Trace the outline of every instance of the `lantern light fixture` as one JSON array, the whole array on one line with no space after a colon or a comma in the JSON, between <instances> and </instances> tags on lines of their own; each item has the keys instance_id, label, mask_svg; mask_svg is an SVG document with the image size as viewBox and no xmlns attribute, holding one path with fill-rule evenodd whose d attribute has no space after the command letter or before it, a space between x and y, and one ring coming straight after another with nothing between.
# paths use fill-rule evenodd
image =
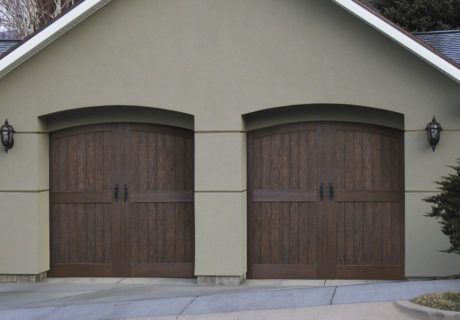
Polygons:
<instances>
[{"instance_id":1,"label":"lantern light fixture","mask_svg":"<svg viewBox=\"0 0 460 320\"><path fill-rule=\"evenodd\" d=\"M4 123L5 124L0 127L0 136L2 144L6 153L8 152L8 150L12 148L14 144L14 138L13 136L15 132L14 128L9 124L7 118Z\"/></svg>"},{"instance_id":2,"label":"lantern light fixture","mask_svg":"<svg viewBox=\"0 0 460 320\"><path fill-rule=\"evenodd\" d=\"M434 116L431 122L427 124L425 131L427 132L427 138L432 148L433 152L435 151L436 147L440 140L442 128L440 124L440 123L437 122L435 117Z\"/></svg>"}]
</instances>

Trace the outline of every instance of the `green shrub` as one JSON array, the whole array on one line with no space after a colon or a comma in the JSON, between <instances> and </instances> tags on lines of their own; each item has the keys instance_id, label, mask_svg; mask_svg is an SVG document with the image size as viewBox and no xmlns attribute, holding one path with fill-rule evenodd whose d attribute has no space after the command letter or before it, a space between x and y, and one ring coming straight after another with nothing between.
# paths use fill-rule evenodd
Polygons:
<instances>
[{"instance_id":1,"label":"green shrub","mask_svg":"<svg viewBox=\"0 0 460 320\"><path fill-rule=\"evenodd\" d=\"M451 167L455 172L445 177L442 177L437 183L441 192L437 195L426 198L425 201L432 204L431 211L425 215L437 219L441 225L441 229L444 234L448 236L450 243L450 247L446 250L441 250L444 252L460 254L460 159L456 166Z\"/></svg>"}]
</instances>

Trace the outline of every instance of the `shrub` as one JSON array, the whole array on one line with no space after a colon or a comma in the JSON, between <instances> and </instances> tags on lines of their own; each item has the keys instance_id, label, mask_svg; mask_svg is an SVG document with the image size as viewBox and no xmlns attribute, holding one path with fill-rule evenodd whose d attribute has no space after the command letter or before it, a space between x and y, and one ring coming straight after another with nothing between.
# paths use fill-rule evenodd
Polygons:
<instances>
[{"instance_id":1,"label":"shrub","mask_svg":"<svg viewBox=\"0 0 460 320\"><path fill-rule=\"evenodd\" d=\"M410 301L414 303L424 306L443 310L454 311L460 311L460 292L447 292L443 293L439 293L422 295Z\"/></svg>"},{"instance_id":2,"label":"shrub","mask_svg":"<svg viewBox=\"0 0 460 320\"><path fill-rule=\"evenodd\" d=\"M441 225L441 229L444 234L448 236L450 243L450 247L446 250L442 250L443 252L460 254L460 160L458 160L457 166L450 166L454 171L454 173L440 179L437 183L441 192L437 195L426 198L424 201L432 204L431 211L425 215L437 219Z\"/></svg>"}]
</instances>

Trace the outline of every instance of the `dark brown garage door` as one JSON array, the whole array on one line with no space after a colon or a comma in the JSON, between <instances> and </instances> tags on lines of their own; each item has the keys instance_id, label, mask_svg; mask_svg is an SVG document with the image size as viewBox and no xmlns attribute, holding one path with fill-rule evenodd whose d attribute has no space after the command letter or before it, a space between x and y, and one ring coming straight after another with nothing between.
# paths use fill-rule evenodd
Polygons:
<instances>
[{"instance_id":1,"label":"dark brown garage door","mask_svg":"<svg viewBox=\"0 0 460 320\"><path fill-rule=\"evenodd\" d=\"M325 278L398 279L404 276L404 187L403 132L393 129L361 124L317 122L285 125L253 131L248 136L249 176L248 220L248 270L250 278Z\"/></svg>"},{"instance_id":2,"label":"dark brown garage door","mask_svg":"<svg viewBox=\"0 0 460 320\"><path fill-rule=\"evenodd\" d=\"M51 134L50 140L51 226L51 276L137 276L192 277L194 256L193 169L193 132L172 127L136 124L107 124L86 126L59 131Z\"/></svg>"}]
</instances>

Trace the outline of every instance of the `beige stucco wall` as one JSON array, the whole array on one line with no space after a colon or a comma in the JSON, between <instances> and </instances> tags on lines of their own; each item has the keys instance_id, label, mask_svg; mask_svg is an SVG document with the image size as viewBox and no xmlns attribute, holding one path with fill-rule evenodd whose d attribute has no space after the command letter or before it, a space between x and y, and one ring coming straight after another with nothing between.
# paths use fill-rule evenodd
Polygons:
<instances>
[{"instance_id":1,"label":"beige stucco wall","mask_svg":"<svg viewBox=\"0 0 460 320\"><path fill-rule=\"evenodd\" d=\"M425 205L419 199L427 192L435 191L432 181L447 171L445 164L453 163L460 154L457 137L460 129L460 85L329 1L319 0L137 0L133 1L113 0L112 2L0 80L0 119L7 117L18 132L15 149L0 155L0 197L16 214L1 208L0 219L10 223L9 232L25 236L4 241L8 235L0 234L0 273L37 273L46 270L48 258L47 227L48 211L38 198L31 198L30 191L48 190L48 152L46 135L48 131L78 124L112 121L134 121L167 123L196 129L196 275L243 275L246 271L246 213L245 199L246 181L245 130L280 121L290 121L288 116L278 116L279 120L250 118L245 122L243 116L259 110L284 106L317 104L315 108L302 107L304 120L331 119L336 118L390 125L406 129L406 276L442 275L459 272L460 258L438 253L444 239L436 223L424 217ZM438 150L433 154L425 142L424 127L434 114L446 130ZM94 106L126 106L104 111L45 116L60 111ZM130 106L160 108L181 112L183 116L172 116L168 113L150 113ZM360 114L353 105L396 112L401 115L377 113ZM25 232L27 226L40 234L40 242L33 242L37 235ZM220 232L224 221L234 229ZM332 110L319 109L334 104L341 105ZM217 204L222 201L229 205L221 211ZM19 251L24 251L22 258L12 258ZM413 230L430 230L429 235ZM428 248L420 253L420 247Z\"/></svg>"}]
</instances>

